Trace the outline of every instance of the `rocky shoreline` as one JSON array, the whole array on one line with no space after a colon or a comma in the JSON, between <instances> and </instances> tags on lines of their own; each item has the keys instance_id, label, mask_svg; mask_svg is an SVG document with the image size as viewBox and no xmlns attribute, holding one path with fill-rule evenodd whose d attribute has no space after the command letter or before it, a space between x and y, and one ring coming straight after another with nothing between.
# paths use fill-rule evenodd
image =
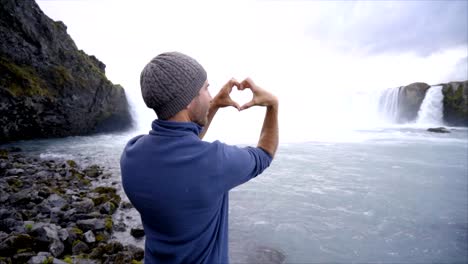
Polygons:
<instances>
[{"instance_id":1,"label":"rocky shoreline","mask_svg":"<svg viewBox=\"0 0 468 264\"><path fill-rule=\"evenodd\" d=\"M114 263L141 263L144 255L144 250L133 245L123 245L112 237L114 230L125 231L127 226L122 222L114 223L112 216L119 207L123 210L131 209L131 204L123 202L114 187L98 186L99 182L110 177L110 173L106 173L101 167L94 165L83 168L73 160L64 161L51 159L44 159L23 153L17 148L6 149L0 149L0 264L7 263L58 263L77 263L81 264ZM143 231L133 229L129 232L141 236Z\"/></svg>"}]
</instances>

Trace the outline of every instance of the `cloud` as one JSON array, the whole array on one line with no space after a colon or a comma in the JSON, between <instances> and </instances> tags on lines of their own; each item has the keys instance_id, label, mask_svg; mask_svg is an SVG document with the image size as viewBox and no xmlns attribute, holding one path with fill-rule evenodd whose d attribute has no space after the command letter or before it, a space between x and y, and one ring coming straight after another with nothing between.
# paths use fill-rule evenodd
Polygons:
<instances>
[{"instance_id":1,"label":"cloud","mask_svg":"<svg viewBox=\"0 0 468 264\"><path fill-rule=\"evenodd\" d=\"M468 45L468 1L393 1L365 1L363 2L336 2L329 6L328 12L324 12L318 21L307 28L306 34L321 41L325 45L339 49L345 52L354 52L371 54L411 52L421 56L425 56L451 48Z\"/></svg>"}]
</instances>

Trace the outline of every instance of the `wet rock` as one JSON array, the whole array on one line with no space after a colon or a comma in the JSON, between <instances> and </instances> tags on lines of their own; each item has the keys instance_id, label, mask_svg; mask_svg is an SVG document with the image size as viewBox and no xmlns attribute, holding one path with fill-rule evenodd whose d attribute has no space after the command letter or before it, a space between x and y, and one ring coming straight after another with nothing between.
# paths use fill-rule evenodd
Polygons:
<instances>
[{"instance_id":1,"label":"wet rock","mask_svg":"<svg viewBox=\"0 0 468 264\"><path fill-rule=\"evenodd\" d=\"M133 259L137 260L138 261L142 260L144 256L144 250L133 245L128 245L124 247L124 251L125 251L129 252Z\"/></svg>"},{"instance_id":2,"label":"wet rock","mask_svg":"<svg viewBox=\"0 0 468 264\"><path fill-rule=\"evenodd\" d=\"M34 243L33 239L29 235L25 234L13 234L8 237L1 242L0 243L0 256L11 256L17 252L22 249L30 249L33 247Z\"/></svg>"},{"instance_id":3,"label":"wet rock","mask_svg":"<svg viewBox=\"0 0 468 264\"><path fill-rule=\"evenodd\" d=\"M105 253L109 255L115 254L123 250L124 248L122 244L120 242L116 241L110 241L104 248Z\"/></svg>"},{"instance_id":4,"label":"wet rock","mask_svg":"<svg viewBox=\"0 0 468 264\"><path fill-rule=\"evenodd\" d=\"M15 219L11 218L8 218L0 220L0 231L3 231L9 233L14 230L17 225L19 225L18 221Z\"/></svg>"},{"instance_id":5,"label":"wet rock","mask_svg":"<svg viewBox=\"0 0 468 264\"><path fill-rule=\"evenodd\" d=\"M428 128L427 131L437 133L450 133L450 131L444 127L438 127L436 128Z\"/></svg>"},{"instance_id":6,"label":"wet rock","mask_svg":"<svg viewBox=\"0 0 468 264\"><path fill-rule=\"evenodd\" d=\"M105 229L105 221L106 220L93 218L94 219L89 219L81 220L77 221L77 226L81 229L86 231L90 230L94 231L97 230L101 230Z\"/></svg>"},{"instance_id":7,"label":"wet rock","mask_svg":"<svg viewBox=\"0 0 468 264\"><path fill-rule=\"evenodd\" d=\"M81 213L87 213L91 212L94 208L94 203L91 199L87 198L84 198L82 201L78 202L72 203L71 207L75 209L76 212Z\"/></svg>"},{"instance_id":8,"label":"wet rock","mask_svg":"<svg viewBox=\"0 0 468 264\"><path fill-rule=\"evenodd\" d=\"M130 231L130 233L133 237L138 238L144 237L145 233L143 228L132 228Z\"/></svg>"},{"instance_id":9,"label":"wet rock","mask_svg":"<svg viewBox=\"0 0 468 264\"><path fill-rule=\"evenodd\" d=\"M26 204L30 202L31 200L30 194L30 190L24 189L26 190L22 190L9 196L9 203L14 204Z\"/></svg>"},{"instance_id":10,"label":"wet rock","mask_svg":"<svg viewBox=\"0 0 468 264\"><path fill-rule=\"evenodd\" d=\"M16 254L12 257L13 263L25 263L30 259L36 255L34 252L30 251L28 252L24 252Z\"/></svg>"},{"instance_id":11,"label":"wet rock","mask_svg":"<svg viewBox=\"0 0 468 264\"><path fill-rule=\"evenodd\" d=\"M103 173L103 170L97 165L91 165L83 170L83 171L86 175L92 178L96 178L97 177Z\"/></svg>"},{"instance_id":12,"label":"wet rock","mask_svg":"<svg viewBox=\"0 0 468 264\"><path fill-rule=\"evenodd\" d=\"M135 207L129 202L123 201L121 204L121 208L124 209L130 209Z\"/></svg>"},{"instance_id":13,"label":"wet rock","mask_svg":"<svg viewBox=\"0 0 468 264\"><path fill-rule=\"evenodd\" d=\"M51 194L45 201L47 206L58 208L61 208L67 204L67 201L59 195L54 193L55 194Z\"/></svg>"},{"instance_id":14,"label":"wet rock","mask_svg":"<svg viewBox=\"0 0 468 264\"><path fill-rule=\"evenodd\" d=\"M94 234L94 233L90 230L85 233L84 234L84 238L85 242L89 244L90 243L94 243L96 240Z\"/></svg>"},{"instance_id":15,"label":"wet rock","mask_svg":"<svg viewBox=\"0 0 468 264\"><path fill-rule=\"evenodd\" d=\"M100 264L100 261L95 260L91 259L87 259L79 257L74 257L73 260L73 264Z\"/></svg>"},{"instance_id":16,"label":"wet rock","mask_svg":"<svg viewBox=\"0 0 468 264\"><path fill-rule=\"evenodd\" d=\"M24 170L23 169L19 169L13 168L14 169L10 169L6 171L6 175L20 175L24 174Z\"/></svg>"},{"instance_id":17,"label":"wet rock","mask_svg":"<svg viewBox=\"0 0 468 264\"><path fill-rule=\"evenodd\" d=\"M28 260L27 264L41 264L48 263L48 260L51 259L47 256L40 255L42 256L37 255L39 256L34 256Z\"/></svg>"},{"instance_id":18,"label":"wet rock","mask_svg":"<svg viewBox=\"0 0 468 264\"><path fill-rule=\"evenodd\" d=\"M72 253L75 255L77 255L83 253L87 253L89 250L89 248L87 244L83 242L78 240L79 241L75 241L75 242L72 249Z\"/></svg>"},{"instance_id":19,"label":"wet rock","mask_svg":"<svg viewBox=\"0 0 468 264\"><path fill-rule=\"evenodd\" d=\"M100 206L100 212L104 214L112 214L116 211L116 207L114 203L109 201L107 202L106 202Z\"/></svg>"},{"instance_id":20,"label":"wet rock","mask_svg":"<svg viewBox=\"0 0 468 264\"><path fill-rule=\"evenodd\" d=\"M119 221L118 223L114 225L114 230L120 232L122 232L126 231L127 227L127 226L123 221Z\"/></svg>"},{"instance_id":21,"label":"wet rock","mask_svg":"<svg viewBox=\"0 0 468 264\"><path fill-rule=\"evenodd\" d=\"M463 82L453 82L442 84L443 87L442 92L444 96L443 103L443 113L444 123L450 126L468 126L468 80Z\"/></svg>"},{"instance_id":22,"label":"wet rock","mask_svg":"<svg viewBox=\"0 0 468 264\"><path fill-rule=\"evenodd\" d=\"M55 257L59 257L64 252L65 248L64 244L59 240L52 240L54 241L50 244L49 249L50 253Z\"/></svg>"},{"instance_id":23,"label":"wet rock","mask_svg":"<svg viewBox=\"0 0 468 264\"><path fill-rule=\"evenodd\" d=\"M132 263L133 258L132 257L128 252L119 252L115 254L108 257L104 263L105 264L117 264Z\"/></svg>"}]
</instances>

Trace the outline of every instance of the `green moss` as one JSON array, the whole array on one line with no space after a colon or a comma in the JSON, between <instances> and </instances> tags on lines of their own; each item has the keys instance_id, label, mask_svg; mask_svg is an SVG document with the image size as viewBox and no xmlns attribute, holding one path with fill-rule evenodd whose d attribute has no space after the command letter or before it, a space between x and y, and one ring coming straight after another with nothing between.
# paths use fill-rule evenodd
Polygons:
<instances>
[{"instance_id":1,"label":"green moss","mask_svg":"<svg viewBox=\"0 0 468 264\"><path fill-rule=\"evenodd\" d=\"M11 187L20 188L23 186L23 182L20 180L16 178L11 178L7 180L8 183Z\"/></svg>"},{"instance_id":2,"label":"green moss","mask_svg":"<svg viewBox=\"0 0 468 264\"><path fill-rule=\"evenodd\" d=\"M65 256L63 259L64 262L71 264L73 263L73 261L71 257L72 256Z\"/></svg>"},{"instance_id":3,"label":"green moss","mask_svg":"<svg viewBox=\"0 0 468 264\"><path fill-rule=\"evenodd\" d=\"M112 187L105 187L101 186L94 189L93 192L95 192L101 194L98 198L93 198L93 203L94 201L95 205L99 205L108 201L110 201L115 204L113 205L115 206L121 203L121 197L116 193L116 189Z\"/></svg>"},{"instance_id":4,"label":"green moss","mask_svg":"<svg viewBox=\"0 0 468 264\"><path fill-rule=\"evenodd\" d=\"M48 87L46 83L38 74L35 69L29 66L25 65L20 65L16 64L5 58L0 56L0 71L3 77L0 81L0 84L8 88L11 94L15 96L27 95L31 96L33 95L46 96L51 97L52 95L50 91L46 88Z\"/></svg>"},{"instance_id":5,"label":"green moss","mask_svg":"<svg viewBox=\"0 0 468 264\"><path fill-rule=\"evenodd\" d=\"M107 217L105 220L105 229L109 231L112 231L113 225L113 221L111 217Z\"/></svg>"},{"instance_id":6,"label":"green moss","mask_svg":"<svg viewBox=\"0 0 468 264\"><path fill-rule=\"evenodd\" d=\"M464 104L463 87L462 86L455 87L453 87L450 92L446 94L446 98L447 102L452 108L457 110L457 112L464 116L468 116L468 111L465 105Z\"/></svg>"},{"instance_id":7,"label":"green moss","mask_svg":"<svg viewBox=\"0 0 468 264\"><path fill-rule=\"evenodd\" d=\"M97 67L91 59L83 50L79 50L79 53L78 53L82 59L85 63L88 69L90 70L104 79L108 81L107 77L105 75L104 71L103 71Z\"/></svg>"},{"instance_id":8,"label":"green moss","mask_svg":"<svg viewBox=\"0 0 468 264\"><path fill-rule=\"evenodd\" d=\"M30 232L32 229L33 225L31 224L27 224L26 223L25 228L27 231L28 232Z\"/></svg>"},{"instance_id":9,"label":"green moss","mask_svg":"<svg viewBox=\"0 0 468 264\"><path fill-rule=\"evenodd\" d=\"M83 235L83 231L80 229L76 227L74 227L71 229L75 234L79 235Z\"/></svg>"},{"instance_id":10,"label":"green moss","mask_svg":"<svg viewBox=\"0 0 468 264\"><path fill-rule=\"evenodd\" d=\"M47 257L43 262L43 264L52 264L54 260L54 257L50 256L51 257Z\"/></svg>"},{"instance_id":11,"label":"green moss","mask_svg":"<svg viewBox=\"0 0 468 264\"><path fill-rule=\"evenodd\" d=\"M142 261L138 261L133 259L131 263L132 264L142 264Z\"/></svg>"},{"instance_id":12,"label":"green moss","mask_svg":"<svg viewBox=\"0 0 468 264\"><path fill-rule=\"evenodd\" d=\"M61 195L65 194L65 190L61 189L63 188L57 187L52 187L54 188L50 188L50 190L51 192L56 194Z\"/></svg>"},{"instance_id":13,"label":"green moss","mask_svg":"<svg viewBox=\"0 0 468 264\"><path fill-rule=\"evenodd\" d=\"M21 248L16 250L18 251L16 253L18 254L26 252L30 252L33 250L30 248Z\"/></svg>"},{"instance_id":14,"label":"green moss","mask_svg":"<svg viewBox=\"0 0 468 264\"><path fill-rule=\"evenodd\" d=\"M96 241L99 242L100 242L105 240L105 236L101 234L97 234L95 237Z\"/></svg>"},{"instance_id":15,"label":"green moss","mask_svg":"<svg viewBox=\"0 0 468 264\"><path fill-rule=\"evenodd\" d=\"M0 257L0 263L10 264L12 263L10 258L5 257L1 256Z\"/></svg>"},{"instance_id":16,"label":"green moss","mask_svg":"<svg viewBox=\"0 0 468 264\"><path fill-rule=\"evenodd\" d=\"M54 68L55 80L58 85L63 86L73 80L73 78L68 69L60 65L61 66L55 66Z\"/></svg>"},{"instance_id":17,"label":"green moss","mask_svg":"<svg viewBox=\"0 0 468 264\"><path fill-rule=\"evenodd\" d=\"M66 163L67 163L69 167L76 168L77 167L77 163L73 160L67 160Z\"/></svg>"},{"instance_id":18,"label":"green moss","mask_svg":"<svg viewBox=\"0 0 468 264\"><path fill-rule=\"evenodd\" d=\"M0 149L0 158L2 158L7 159L8 157L8 151L4 149Z\"/></svg>"},{"instance_id":19,"label":"green moss","mask_svg":"<svg viewBox=\"0 0 468 264\"><path fill-rule=\"evenodd\" d=\"M96 188L92 191L100 194L110 194L108 193L114 194L116 193L116 189L112 187L107 187L101 186Z\"/></svg>"},{"instance_id":20,"label":"green moss","mask_svg":"<svg viewBox=\"0 0 468 264\"><path fill-rule=\"evenodd\" d=\"M80 240L78 239L74 241L73 241L72 245L73 247L79 243L83 241Z\"/></svg>"}]
</instances>

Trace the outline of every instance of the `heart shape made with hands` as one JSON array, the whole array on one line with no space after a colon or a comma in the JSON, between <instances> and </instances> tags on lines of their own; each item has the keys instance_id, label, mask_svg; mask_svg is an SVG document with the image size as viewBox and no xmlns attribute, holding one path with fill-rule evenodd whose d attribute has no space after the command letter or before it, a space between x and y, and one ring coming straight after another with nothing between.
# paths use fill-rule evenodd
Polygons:
<instances>
[{"instance_id":1,"label":"heart shape made with hands","mask_svg":"<svg viewBox=\"0 0 468 264\"><path fill-rule=\"evenodd\" d=\"M253 99L253 94L251 90L247 88L243 90L239 90L237 86L234 86L230 94L230 98L235 102L239 104L240 107Z\"/></svg>"}]
</instances>

